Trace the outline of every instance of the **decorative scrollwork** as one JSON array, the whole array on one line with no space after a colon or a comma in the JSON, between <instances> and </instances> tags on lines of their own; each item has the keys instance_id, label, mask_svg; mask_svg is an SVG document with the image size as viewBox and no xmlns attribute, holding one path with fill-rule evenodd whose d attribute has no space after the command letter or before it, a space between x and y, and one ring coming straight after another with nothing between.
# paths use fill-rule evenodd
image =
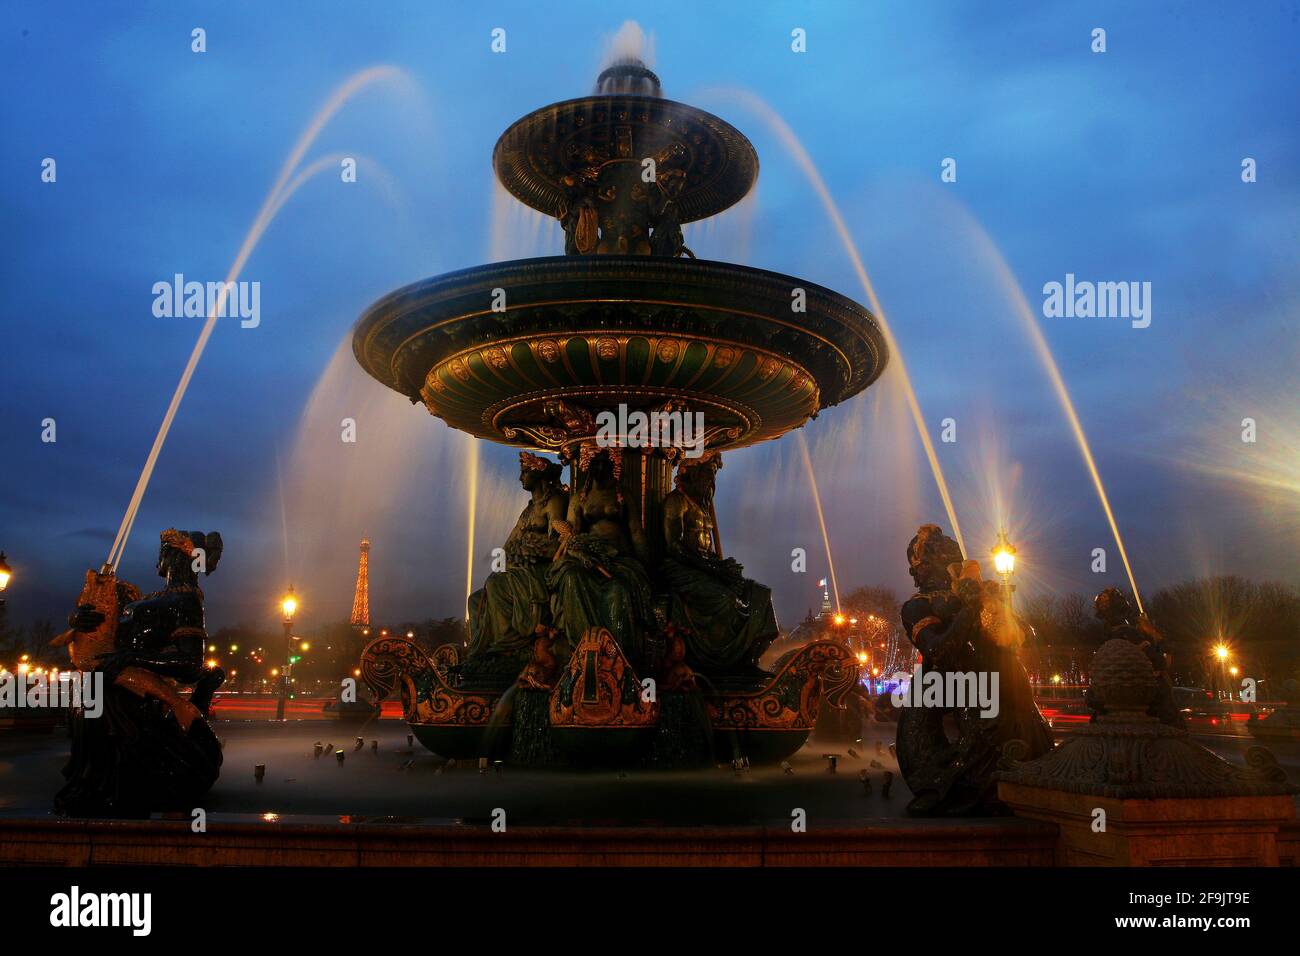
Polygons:
<instances>
[{"instance_id":1,"label":"decorative scrollwork","mask_svg":"<svg viewBox=\"0 0 1300 956\"><path fill-rule=\"evenodd\" d=\"M642 700L640 681L610 632L604 628L592 628L584 633L570 659L568 667L551 693L549 707L550 725L556 728L633 728L654 726L658 719L658 702Z\"/></svg>"},{"instance_id":2,"label":"decorative scrollwork","mask_svg":"<svg viewBox=\"0 0 1300 956\"><path fill-rule=\"evenodd\" d=\"M447 668L455 665L458 654L453 646L450 651L439 648L432 659L411 641L400 638L384 637L371 642L363 651L361 665L363 679L381 700L391 694L395 686L400 686L405 718L408 723L482 726L488 723L496 698L493 694L464 693L448 685L445 679Z\"/></svg>"},{"instance_id":3,"label":"decorative scrollwork","mask_svg":"<svg viewBox=\"0 0 1300 956\"><path fill-rule=\"evenodd\" d=\"M823 697L833 706L842 708L844 698L857 682L859 669L855 659L845 646L831 641L820 641L809 644L787 659L773 679L764 687L753 693L711 695L705 699L714 729L811 730L815 724Z\"/></svg>"}]
</instances>

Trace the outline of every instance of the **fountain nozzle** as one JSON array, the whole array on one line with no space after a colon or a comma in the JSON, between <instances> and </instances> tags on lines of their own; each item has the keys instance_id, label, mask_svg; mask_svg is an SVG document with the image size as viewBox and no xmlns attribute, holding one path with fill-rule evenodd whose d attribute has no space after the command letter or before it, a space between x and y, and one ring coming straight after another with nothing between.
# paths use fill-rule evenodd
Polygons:
<instances>
[{"instance_id":1,"label":"fountain nozzle","mask_svg":"<svg viewBox=\"0 0 1300 956\"><path fill-rule=\"evenodd\" d=\"M662 96L660 80L640 59L630 58L616 62L602 71L597 78L594 91L597 95L628 94L651 96Z\"/></svg>"}]
</instances>

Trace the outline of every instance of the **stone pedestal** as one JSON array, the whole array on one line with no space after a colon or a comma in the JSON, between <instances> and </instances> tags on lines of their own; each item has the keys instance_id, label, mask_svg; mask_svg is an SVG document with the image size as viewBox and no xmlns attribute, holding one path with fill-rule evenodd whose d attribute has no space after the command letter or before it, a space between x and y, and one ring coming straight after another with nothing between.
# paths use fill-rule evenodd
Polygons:
<instances>
[{"instance_id":1,"label":"stone pedestal","mask_svg":"<svg viewBox=\"0 0 1300 956\"><path fill-rule=\"evenodd\" d=\"M1285 822L1295 819L1294 800L1290 795L1213 798L1126 799L1107 798L1000 782L998 788L999 798L1025 819L1054 824L1060 829L1054 863L1069 866L1275 866L1279 864L1278 834ZM1105 831L1096 831L1097 810L1104 812Z\"/></svg>"},{"instance_id":2,"label":"stone pedestal","mask_svg":"<svg viewBox=\"0 0 1300 956\"><path fill-rule=\"evenodd\" d=\"M1059 827L1055 861L1060 865L1167 866L1278 866L1279 830L1295 819L1294 788L1269 752L1256 746L1246 753L1247 768L1234 766L1193 741L1185 730L1163 723L1146 713L1158 690L1155 675L1143 651L1126 640L1114 639L1098 650L1091 667L1093 697L1098 710L1094 721L1036 760L1015 762L998 774L998 797L1019 816Z\"/></svg>"}]
</instances>

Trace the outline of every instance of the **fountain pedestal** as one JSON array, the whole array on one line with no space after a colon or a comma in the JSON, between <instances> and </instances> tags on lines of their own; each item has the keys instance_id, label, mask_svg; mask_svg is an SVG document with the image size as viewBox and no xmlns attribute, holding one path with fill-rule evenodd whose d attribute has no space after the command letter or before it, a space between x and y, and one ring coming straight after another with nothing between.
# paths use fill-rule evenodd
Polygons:
<instances>
[{"instance_id":1,"label":"fountain pedestal","mask_svg":"<svg viewBox=\"0 0 1300 956\"><path fill-rule=\"evenodd\" d=\"M1102 710L1093 722L1038 759L1016 764L998 775L998 797L1021 817L1058 826L1057 865L1147 866L1278 865L1278 833L1287 822L1295 818L1294 788L1269 752L1257 747L1247 752L1247 768L1234 766L1193 741L1186 731L1166 725L1145 713L1158 690L1154 672L1142 651L1126 640L1109 640L1096 654L1091 669L1094 696Z\"/></svg>"},{"instance_id":2,"label":"fountain pedestal","mask_svg":"<svg viewBox=\"0 0 1300 956\"><path fill-rule=\"evenodd\" d=\"M1279 860L1278 839L1281 828L1296 816L1292 796L1247 796L1222 798L1114 799L1000 782L998 797L1024 819L1057 825L1059 833L1055 856L1056 865L1079 866L1278 866ZM1097 832L1093 828L1098 810L1105 812L1106 831Z\"/></svg>"}]
</instances>

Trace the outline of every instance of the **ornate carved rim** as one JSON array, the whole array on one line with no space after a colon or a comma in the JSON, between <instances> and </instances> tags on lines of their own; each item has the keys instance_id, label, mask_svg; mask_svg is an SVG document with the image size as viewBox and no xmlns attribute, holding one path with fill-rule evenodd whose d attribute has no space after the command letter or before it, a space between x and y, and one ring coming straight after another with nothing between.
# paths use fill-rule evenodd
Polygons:
<instances>
[{"instance_id":1,"label":"ornate carved rim","mask_svg":"<svg viewBox=\"0 0 1300 956\"><path fill-rule=\"evenodd\" d=\"M725 263L640 256L560 256L500 263L463 270L401 288L370 307L356 326L352 345L358 362L375 378L416 401L425 401L450 424L492 440L504 441L499 413L546 393L575 399L607 389L609 398L621 398L640 390L647 397L681 397L729 409L752 424L739 444L771 438L803 423L812 414L862 391L882 373L888 357L883 335L867 309L829 289L789 276ZM582 339L583 356L581 369L571 365L568 344ZM638 369L628 370L629 343L637 339L642 353ZM791 310L793 290L804 289L806 312ZM492 311L493 290L505 289L504 310ZM683 365L689 351L695 365Z\"/></svg>"},{"instance_id":2,"label":"ornate carved rim","mask_svg":"<svg viewBox=\"0 0 1300 956\"><path fill-rule=\"evenodd\" d=\"M517 120L502 134L493 151L493 167L500 182L517 200L552 217L558 217L568 202L558 178L572 169L562 157L553 155L562 151L565 143L610 138L607 133L620 125L635 130L638 150L633 162L671 142L681 144L689 153L687 182L677 200L681 223L699 220L718 214L744 197L753 186L759 171L758 154L748 139L725 120L693 106L653 96L616 94L584 97L548 105Z\"/></svg>"}]
</instances>

